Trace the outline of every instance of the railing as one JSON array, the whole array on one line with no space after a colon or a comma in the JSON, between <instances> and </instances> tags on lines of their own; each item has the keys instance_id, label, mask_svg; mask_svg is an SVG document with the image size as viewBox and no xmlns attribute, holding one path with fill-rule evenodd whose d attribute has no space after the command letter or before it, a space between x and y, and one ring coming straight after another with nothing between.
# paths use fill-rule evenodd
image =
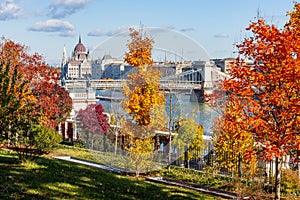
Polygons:
<instances>
[{"instance_id":1,"label":"railing","mask_svg":"<svg viewBox=\"0 0 300 200\"><path fill-rule=\"evenodd\" d=\"M125 83L128 80L65 80L60 84L66 87L68 89L85 89L90 88L95 90L100 89L122 88ZM191 89L201 89L202 85L200 81L178 81L166 80L162 80L161 83L161 88L162 90L166 89L174 89L178 90Z\"/></svg>"}]
</instances>

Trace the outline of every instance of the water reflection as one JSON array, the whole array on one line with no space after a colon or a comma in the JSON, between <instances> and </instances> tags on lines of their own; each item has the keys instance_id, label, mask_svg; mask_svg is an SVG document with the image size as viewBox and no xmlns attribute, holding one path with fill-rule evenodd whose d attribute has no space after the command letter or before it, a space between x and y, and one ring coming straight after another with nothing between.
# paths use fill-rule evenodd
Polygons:
<instances>
[{"instance_id":1,"label":"water reflection","mask_svg":"<svg viewBox=\"0 0 300 200\"><path fill-rule=\"evenodd\" d=\"M212 135L212 128L214 121L214 119L218 116L218 112L210 107L207 103L190 102L190 95L177 93L178 94L172 94L172 112L171 110L172 116L172 120L173 122L180 118L192 118L196 121L204 126L205 135ZM121 115L125 114L121 106L120 102L106 101L101 100L97 103L102 104L102 105L106 113L113 113ZM109 92L107 91L98 91L98 95L111 96L121 98L121 93L118 91ZM170 95L166 93L165 113L170 117Z\"/></svg>"}]
</instances>

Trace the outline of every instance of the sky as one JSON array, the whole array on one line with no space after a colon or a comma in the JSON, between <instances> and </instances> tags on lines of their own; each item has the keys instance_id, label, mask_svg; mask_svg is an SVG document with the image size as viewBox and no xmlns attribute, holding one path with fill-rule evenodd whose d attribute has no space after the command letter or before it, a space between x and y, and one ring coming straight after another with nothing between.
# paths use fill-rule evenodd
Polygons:
<instances>
[{"instance_id":1,"label":"sky","mask_svg":"<svg viewBox=\"0 0 300 200\"><path fill-rule=\"evenodd\" d=\"M64 46L67 51L67 55L70 56L77 42L80 34L82 43L92 52L95 48L116 35L127 30L131 27L151 27L166 29L173 31L185 37L189 38L203 48L207 53L210 58L223 58L236 56L234 45L250 34L245 29L251 21L255 21L258 16L263 18L270 24L274 24L278 27L282 27L288 19L286 13L293 9L294 0L0 0L0 35L6 38L29 47L31 53L36 52L44 56L46 62L51 65L60 65ZM112 44L119 46L126 47L126 44ZM181 48L179 43L178 49Z\"/></svg>"}]
</instances>

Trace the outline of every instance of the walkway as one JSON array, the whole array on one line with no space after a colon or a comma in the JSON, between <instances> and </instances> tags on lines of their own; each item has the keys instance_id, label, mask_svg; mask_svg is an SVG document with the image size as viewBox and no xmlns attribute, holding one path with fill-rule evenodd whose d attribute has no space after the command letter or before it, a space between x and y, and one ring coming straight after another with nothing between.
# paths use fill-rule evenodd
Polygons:
<instances>
[{"instance_id":1,"label":"walkway","mask_svg":"<svg viewBox=\"0 0 300 200\"><path fill-rule=\"evenodd\" d=\"M98 168L114 173L119 174L123 174L127 173L128 175L128 172L124 169L117 167L110 166L94 162L81 159L72 157L70 156L54 156L55 159L57 159L70 162L81 164L89 166ZM130 172L129 173L130 175Z\"/></svg>"}]
</instances>

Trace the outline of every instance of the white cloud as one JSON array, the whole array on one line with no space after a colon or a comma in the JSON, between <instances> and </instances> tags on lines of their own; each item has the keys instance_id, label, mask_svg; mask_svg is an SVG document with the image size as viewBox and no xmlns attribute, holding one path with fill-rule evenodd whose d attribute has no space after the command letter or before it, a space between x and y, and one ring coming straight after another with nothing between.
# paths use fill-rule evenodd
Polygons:
<instances>
[{"instance_id":1,"label":"white cloud","mask_svg":"<svg viewBox=\"0 0 300 200\"><path fill-rule=\"evenodd\" d=\"M14 2L14 0L4 0L0 5L0 20L4 21L6 20L18 18L21 14L22 10L20 5Z\"/></svg>"},{"instance_id":2,"label":"white cloud","mask_svg":"<svg viewBox=\"0 0 300 200\"><path fill-rule=\"evenodd\" d=\"M214 36L214 37L219 38L229 38L229 35L226 33L219 33L215 35Z\"/></svg>"},{"instance_id":3,"label":"white cloud","mask_svg":"<svg viewBox=\"0 0 300 200\"><path fill-rule=\"evenodd\" d=\"M100 36L105 36L106 34L104 31L98 28L96 28L96 29L89 32L88 35L89 36L97 36L95 37Z\"/></svg>"},{"instance_id":4,"label":"white cloud","mask_svg":"<svg viewBox=\"0 0 300 200\"><path fill-rule=\"evenodd\" d=\"M72 37L76 35L77 34L75 30L68 30L70 31L65 31L60 33L59 36L64 37Z\"/></svg>"},{"instance_id":5,"label":"white cloud","mask_svg":"<svg viewBox=\"0 0 300 200\"><path fill-rule=\"evenodd\" d=\"M67 21L59 20L55 19L51 19L44 22L39 22L35 23L32 27L29 28L30 31L45 32L58 32L60 36L65 36L63 37L69 36L73 36L75 33L75 26L69 22Z\"/></svg>"},{"instance_id":6,"label":"white cloud","mask_svg":"<svg viewBox=\"0 0 300 200\"><path fill-rule=\"evenodd\" d=\"M117 35L122 35L123 33L127 36L129 31L129 27L118 27L120 28L116 28L108 31L104 31L98 28L96 28L96 29L89 32L88 35L89 36L93 36L98 37L105 36L109 37Z\"/></svg>"},{"instance_id":7,"label":"white cloud","mask_svg":"<svg viewBox=\"0 0 300 200\"><path fill-rule=\"evenodd\" d=\"M187 28L185 28L178 30L182 32L194 31L195 29L191 27Z\"/></svg>"},{"instance_id":8,"label":"white cloud","mask_svg":"<svg viewBox=\"0 0 300 200\"><path fill-rule=\"evenodd\" d=\"M50 11L49 15L53 18L62 18L69 15L73 14L81 10L86 6L89 1L90 0L53 0L51 4L49 5Z\"/></svg>"}]
</instances>

